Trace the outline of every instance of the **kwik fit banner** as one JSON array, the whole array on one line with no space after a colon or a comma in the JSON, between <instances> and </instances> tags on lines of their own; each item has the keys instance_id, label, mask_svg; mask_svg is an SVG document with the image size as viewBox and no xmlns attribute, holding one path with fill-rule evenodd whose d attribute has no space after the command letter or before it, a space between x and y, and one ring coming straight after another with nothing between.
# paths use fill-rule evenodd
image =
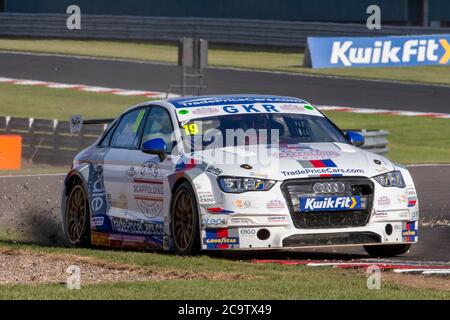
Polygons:
<instances>
[{"instance_id":1,"label":"kwik fit banner","mask_svg":"<svg viewBox=\"0 0 450 320\"><path fill-rule=\"evenodd\" d=\"M388 67L409 66L432 65L450 65L450 35L424 35L422 36L398 36L376 37L337 37L330 38L312 37L308 37L307 41L308 45L305 55L304 65L314 68L334 68L357 67Z\"/></svg>"}]
</instances>

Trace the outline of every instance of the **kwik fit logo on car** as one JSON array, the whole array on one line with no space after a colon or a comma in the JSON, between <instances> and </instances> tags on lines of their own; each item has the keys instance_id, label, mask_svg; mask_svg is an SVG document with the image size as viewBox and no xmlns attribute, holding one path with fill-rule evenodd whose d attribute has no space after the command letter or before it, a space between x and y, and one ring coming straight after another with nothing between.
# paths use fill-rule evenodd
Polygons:
<instances>
[{"instance_id":1,"label":"kwik fit logo on car","mask_svg":"<svg viewBox=\"0 0 450 320\"><path fill-rule=\"evenodd\" d=\"M355 210L364 209L366 205L365 199L359 196L325 196L321 197L300 197L300 211L332 211Z\"/></svg>"},{"instance_id":2,"label":"kwik fit logo on car","mask_svg":"<svg viewBox=\"0 0 450 320\"><path fill-rule=\"evenodd\" d=\"M450 65L450 35L427 35L425 36L402 36L380 37L353 37L331 38L324 38L308 37L308 45L312 66L314 68L363 67L411 66L428 65Z\"/></svg>"}]
</instances>

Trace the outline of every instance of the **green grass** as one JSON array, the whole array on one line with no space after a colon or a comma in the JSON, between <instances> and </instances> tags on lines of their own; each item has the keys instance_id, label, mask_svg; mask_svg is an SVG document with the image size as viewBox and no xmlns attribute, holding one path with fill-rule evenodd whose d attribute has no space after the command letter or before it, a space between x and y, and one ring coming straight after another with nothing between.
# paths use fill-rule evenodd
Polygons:
<instances>
[{"instance_id":1,"label":"green grass","mask_svg":"<svg viewBox=\"0 0 450 320\"><path fill-rule=\"evenodd\" d=\"M0 285L0 299L203 299L366 299L450 299L450 292L426 289L416 289L383 281L381 290L367 290L365 275L329 268L312 268L301 266L284 266L272 264L253 265L245 262L211 257L206 255L186 258L168 254L103 250L70 249L66 248L48 248L22 244L16 245L1 243L0 247L20 248L42 252L65 253L94 257L118 263L136 265L157 270L175 270L213 273L217 271L242 275L243 279L235 281L209 280L171 280L89 285L82 286L81 290L69 290L61 285Z\"/></svg>"},{"instance_id":2,"label":"green grass","mask_svg":"<svg viewBox=\"0 0 450 320\"><path fill-rule=\"evenodd\" d=\"M100 118L116 116L123 111L126 107L150 99L143 97L131 97L108 94L91 93L65 89L57 89L0 83L0 116L30 117L51 119L68 120L70 116L77 114L82 114L85 119L90 118Z\"/></svg>"},{"instance_id":3,"label":"green grass","mask_svg":"<svg viewBox=\"0 0 450 320\"><path fill-rule=\"evenodd\" d=\"M231 67L313 74L403 81L439 84L450 84L450 66L445 66L371 68L327 69L314 69L301 67L303 60L303 53L300 49L284 48L216 45L212 44L209 51L209 66L224 67ZM177 63L177 45L172 43L148 43L108 41L52 40L11 39L0 39L0 50L63 54L153 61L171 63Z\"/></svg>"}]
</instances>

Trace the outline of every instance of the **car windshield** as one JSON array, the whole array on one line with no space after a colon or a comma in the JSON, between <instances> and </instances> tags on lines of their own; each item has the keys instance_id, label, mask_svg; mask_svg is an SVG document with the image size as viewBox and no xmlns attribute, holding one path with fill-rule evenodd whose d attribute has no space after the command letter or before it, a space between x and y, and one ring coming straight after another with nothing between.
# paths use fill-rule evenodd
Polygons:
<instances>
[{"instance_id":1,"label":"car windshield","mask_svg":"<svg viewBox=\"0 0 450 320\"><path fill-rule=\"evenodd\" d=\"M196 150L207 147L213 143L217 146L221 144L224 146L233 146L263 144L296 144L303 143L336 142L348 143L342 132L337 129L331 121L324 117L301 114L279 113L262 113L260 114L245 114L223 115L197 119L193 119L188 122L182 124L182 130L185 142Z\"/></svg>"}]
</instances>

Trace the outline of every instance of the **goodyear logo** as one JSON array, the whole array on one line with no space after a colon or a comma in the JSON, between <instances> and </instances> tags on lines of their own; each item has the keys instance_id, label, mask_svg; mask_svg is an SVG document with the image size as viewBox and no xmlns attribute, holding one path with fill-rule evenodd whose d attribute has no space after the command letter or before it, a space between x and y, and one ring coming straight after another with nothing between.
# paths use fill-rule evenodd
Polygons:
<instances>
[{"instance_id":1,"label":"goodyear logo","mask_svg":"<svg viewBox=\"0 0 450 320\"><path fill-rule=\"evenodd\" d=\"M360 196L330 196L328 197L304 197L300 198L300 211L333 211L352 210L356 210L364 208L365 204L363 200Z\"/></svg>"},{"instance_id":2,"label":"goodyear logo","mask_svg":"<svg viewBox=\"0 0 450 320\"><path fill-rule=\"evenodd\" d=\"M312 63L314 68L329 67L370 67L432 65L446 65L450 63L450 35L434 35L432 36L385 37L369 38L360 38L356 37L348 38L320 38L313 38L307 40L310 46Z\"/></svg>"},{"instance_id":3,"label":"goodyear logo","mask_svg":"<svg viewBox=\"0 0 450 320\"><path fill-rule=\"evenodd\" d=\"M239 239L237 238L222 238L218 239L206 239L206 243L209 244L237 244L239 243Z\"/></svg>"}]
</instances>

